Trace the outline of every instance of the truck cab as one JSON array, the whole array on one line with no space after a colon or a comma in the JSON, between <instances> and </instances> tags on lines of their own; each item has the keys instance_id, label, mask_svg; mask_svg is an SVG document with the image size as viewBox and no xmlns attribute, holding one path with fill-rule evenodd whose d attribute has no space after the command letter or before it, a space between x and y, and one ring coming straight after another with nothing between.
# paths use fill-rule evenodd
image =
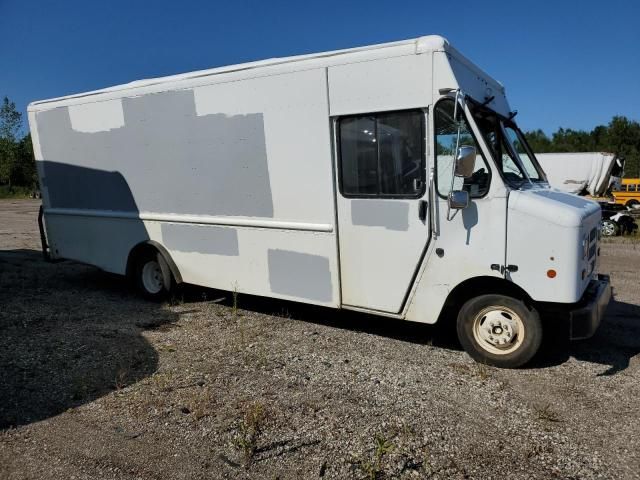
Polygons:
<instances>
[{"instance_id":1,"label":"truck cab","mask_svg":"<svg viewBox=\"0 0 640 480\"><path fill-rule=\"evenodd\" d=\"M424 269L419 274L418 287L407 316L411 318L427 311L441 319L447 312L457 317L458 338L469 354L479 361L501 366L518 366L528 361L537 351L543 336L542 318L546 319L544 334L551 336L568 331L572 339L589 337L595 332L611 295L609 279L597 274L601 212L597 203L550 187L545 174L515 120L516 112L510 109L502 86L461 56L445 42L443 55L434 52L434 65L441 61L440 71L450 74L435 76L443 80L434 83L433 130L433 163L431 174L432 239Z\"/></svg>"}]
</instances>

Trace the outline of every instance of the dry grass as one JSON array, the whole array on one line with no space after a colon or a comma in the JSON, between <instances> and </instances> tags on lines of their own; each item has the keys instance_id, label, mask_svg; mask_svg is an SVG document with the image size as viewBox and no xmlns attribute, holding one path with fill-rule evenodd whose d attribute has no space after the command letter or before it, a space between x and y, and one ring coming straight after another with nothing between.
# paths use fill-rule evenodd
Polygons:
<instances>
[{"instance_id":1,"label":"dry grass","mask_svg":"<svg viewBox=\"0 0 640 480\"><path fill-rule=\"evenodd\" d=\"M239 423L237 433L234 439L234 444L237 449L241 451L245 468L249 468L257 447L257 443L262 430L263 424L266 418L266 411L264 405L260 402L253 402L244 406L243 415Z\"/></svg>"},{"instance_id":2,"label":"dry grass","mask_svg":"<svg viewBox=\"0 0 640 480\"><path fill-rule=\"evenodd\" d=\"M551 405L547 403L541 406L534 406L533 408L538 420L557 423L562 421L561 417L557 412L552 409Z\"/></svg>"}]
</instances>

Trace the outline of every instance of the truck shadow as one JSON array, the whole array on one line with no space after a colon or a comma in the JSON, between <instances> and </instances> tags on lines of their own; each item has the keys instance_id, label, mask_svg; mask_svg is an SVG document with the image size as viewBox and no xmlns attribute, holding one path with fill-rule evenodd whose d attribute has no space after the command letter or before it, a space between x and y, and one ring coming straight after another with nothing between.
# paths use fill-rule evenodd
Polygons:
<instances>
[{"instance_id":1,"label":"truck shadow","mask_svg":"<svg viewBox=\"0 0 640 480\"><path fill-rule=\"evenodd\" d=\"M607 309L606 314L597 332L592 338L586 340L570 342L564 335L559 335L546 340L540 353L531 366L541 368L554 366L564 363L571 357L579 360L608 366L609 368L597 376L608 376L616 374L628 368L632 358L640 354L640 306L612 299Z\"/></svg>"},{"instance_id":2,"label":"truck shadow","mask_svg":"<svg viewBox=\"0 0 640 480\"><path fill-rule=\"evenodd\" d=\"M102 273L93 268L69 262L62 265L54 265L44 262L40 252L33 250L0 251L0 430L45 419L94 400L116 389L123 388L153 374L159 365L157 352L142 335L143 329L160 328L177 321L177 315L155 304L142 301L130 292L121 278Z\"/></svg>"}]
</instances>

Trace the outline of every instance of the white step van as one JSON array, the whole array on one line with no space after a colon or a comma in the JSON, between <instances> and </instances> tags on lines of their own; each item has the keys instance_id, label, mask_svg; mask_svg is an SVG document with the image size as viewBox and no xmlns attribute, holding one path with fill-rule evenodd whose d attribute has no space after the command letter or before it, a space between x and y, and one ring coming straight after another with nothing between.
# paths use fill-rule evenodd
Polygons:
<instances>
[{"instance_id":1,"label":"white step van","mask_svg":"<svg viewBox=\"0 0 640 480\"><path fill-rule=\"evenodd\" d=\"M31 103L28 110L43 199L41 221L44 253L52 259L70 259L133 278L146 297L158 297L179 282L429 323L453 317L462 345L475 360L503 367L516 367L529 361L540 346L545 315L545 336L569 332L573 339L593 335L611 295L608 278L597 275L600 210L597 204L550 188L544 173L515 122L502 85L466 59L441 36L426 36L417 39L318 54L268 60L136 82L96 91Z\"/></svg>"}]
</instances>

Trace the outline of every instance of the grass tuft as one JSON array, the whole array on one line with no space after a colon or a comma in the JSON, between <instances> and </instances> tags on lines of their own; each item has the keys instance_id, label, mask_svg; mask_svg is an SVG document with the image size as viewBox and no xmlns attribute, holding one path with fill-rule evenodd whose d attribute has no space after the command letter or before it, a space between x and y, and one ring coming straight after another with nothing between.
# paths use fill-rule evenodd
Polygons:
<instances>
[{"instance_id":1,"label":"grass tuft","mask_svg":"<svg viewBox=\"0 0 640 480\"><path fill-rule=\"evenodd\" d=\"M243 416L238 428L239 430L234 440L235 447L241 451L245 468L248 468L255 454L257 446L257 441L261 433L263 424L266 418L266 412L263 404L259 402L255 402L246 406Z\"/></svg>"},{"instance_id":2,"label":"grass tuft","mask_svg":"<svg viewBox=\"0 0 640 480\"><path fill-rule=\"evenodd\" d=\"M388 439L383 436L378 434L374 436L374 442L373 457L369 459L361 459L357 465L365 476L370 480L375 480L381 478L384 473L382 464L385 456L395 450L395 445Z\"/></svg>"},{"instance_id":3,"label":"grass tuft","mask_svg":"<svg viewBox=\"0 0 640 480\"><path fill-rule=\"evenodd\" d=\"M562 421L558 413L552 409L550 404L546 404L543 406L534 406L534 410L536 414L538 419L541 420L551 422L560 422Z\"/></svg>"}]
</instances>

